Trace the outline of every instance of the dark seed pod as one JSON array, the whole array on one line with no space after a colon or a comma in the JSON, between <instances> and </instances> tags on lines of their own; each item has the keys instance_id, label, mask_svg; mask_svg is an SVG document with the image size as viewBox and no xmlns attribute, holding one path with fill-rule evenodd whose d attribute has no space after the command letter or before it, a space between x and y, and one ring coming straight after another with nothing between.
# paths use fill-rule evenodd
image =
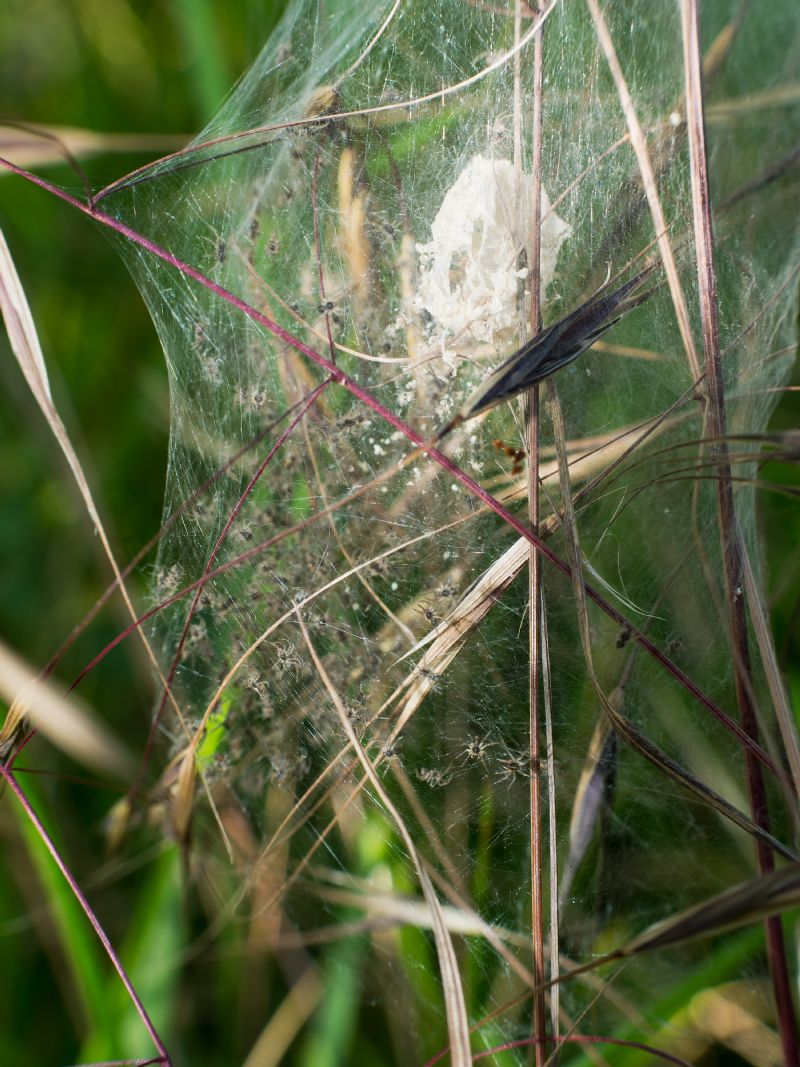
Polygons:
<instances>
[{"instance_id":1,"label":"dark seed pod","mask_svg":"<svg viewBox=\"0 0 800 1067\"><path fill-rule=\"evenodd\" d=\"M437 433L435 440L439 440L456 427L504 401L511 399L541 382L582 355L603 333L651 295L653 287L639 294L634 293L657 267L653 263L623 285L611 292L602 290L564 318L544 329L503 362L471 395L455 417Z\"/></svg>"}]
</instances>

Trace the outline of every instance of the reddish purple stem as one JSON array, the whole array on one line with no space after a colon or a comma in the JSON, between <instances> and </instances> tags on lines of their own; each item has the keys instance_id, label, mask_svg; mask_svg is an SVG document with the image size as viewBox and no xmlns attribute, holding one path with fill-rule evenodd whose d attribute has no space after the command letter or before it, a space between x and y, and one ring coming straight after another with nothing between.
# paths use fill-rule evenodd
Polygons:
<instances>
[{"instance_id":1,"label":"reddish purple stem","mask_svg":"<svg viewBox=\"0 0 800 1067\"><path fill-rule=\"evenodd\" d=\"M74 877L66 865L45 828L33 809L13 773L4 763L0 763L0 772L19 802L69 886L71 891L90 922L96 934L119 976L159 1055L156 1059L144 1061L121 1061L128 1064L137 1063L159 1063L167 1067L171 1067L170 1057L119 958L109 939Z\"/></svg>"},{"instance_id":2,"label":"reddish purple stem","mask_svg":"<svg viewBox=\"0 0 800 1067\"><path fill-rule=\"evenodd\" d=\"M606 1044L636 1049L646 1052L678 1067L692 1067L685 1059L643 1043L631 1040L595 1035L569 1035L545 1039L560 1044L565 1043L587 1044L589 1045ZM473 1056L473 1062L504 1051L529 1046L546 1040L537 1038L527 1038L505 1043L492 1048L481 1051ZM436 1062L432 1060L430 1064Z\"/></svg>"},{"instance_id":3,"label":"reddish purple stem","mask_svg":"<svg viewBox=\"0 0 800 1067\"><path fill-rule=\"evenodd\" d=\"M571 578L571 569L527 524L516 517L450 459L334 364L268 317L198 270L117 219L96 210L50 182L0 157L0 165L47 191L96 221L123 236L200 284L314 362L355 397L379 415L490 508L567 578ZM588 583L584 583L587 596L621 627L626 626L634 640L666 671L731 733L749 751L776 775L785 777L757 743L713 701L667 656L650 639Z\"/></svg>"},{"instance_id":4,"label":"reddish purple stem","mask_svg":"<svg viewBox=\"0 0 800 1067\"><path fill-rule=\"evenodd\" d=\"M130 789L130 795L135 795L150 758L156 735L174 679L191 622L203 591L213 569L213 565L232 526L248 498L269 464L276 454L319 396L330 383L332 379L328 378L315 388L303 403L288 426L279 437L251 478L231 512L210 554L200 583L197 587L186 617L180 638L172 660L163 693L156 713L151 724L138 774Z\"/></svg>"}]
</instances>

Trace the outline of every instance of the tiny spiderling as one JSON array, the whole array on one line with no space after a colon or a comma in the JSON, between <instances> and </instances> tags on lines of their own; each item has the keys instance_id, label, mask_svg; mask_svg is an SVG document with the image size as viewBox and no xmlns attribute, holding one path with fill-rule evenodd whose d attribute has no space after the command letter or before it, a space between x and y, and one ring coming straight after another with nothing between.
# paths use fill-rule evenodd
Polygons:
<instances>
[{"instance_id":1,"label":"tiny spiderling","mask_svg":"<svg viewBox=\"0 0 800 1067\"><path fill-rule=\"evenodd\" d=\"M453 776L436 768L424 767L417 772L417 778L428 786L433 789L444 788L451 780Z\"/></svg>"},{"instance_id":2,"label":"tiny spiderling","mask_svg":"<svg viewBox=\"0 0 800 1067\"><path fill-rule=\"evenodd\" d=\"M476 735L469 738L461 753L462 763L468 763L485 762L486 757L490 748L494 747L494 743L490 741L485 737L480 737Z\"/></svg>"},{"instance_id":3,"label":"tiny spiderling","mask_svg":"<svg viewBox=\"0 0 800 1067\"><path fill-rule=\"evenodd\" d=\"M511 782L521 778L530 778L530 769L527 756L522 753L513 753L509 752L506 756L497 761L500 768L498 776L498 781L505 782Z\"/></svg>"}]
</instances>

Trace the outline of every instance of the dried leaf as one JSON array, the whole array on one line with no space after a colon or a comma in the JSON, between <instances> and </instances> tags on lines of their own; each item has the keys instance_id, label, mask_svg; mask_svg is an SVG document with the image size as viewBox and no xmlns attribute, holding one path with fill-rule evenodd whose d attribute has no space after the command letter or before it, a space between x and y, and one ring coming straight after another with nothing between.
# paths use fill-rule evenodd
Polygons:
<instances>
[{"instance_id":1,"label":"dried leaf","mask_svg":"<svg viewBox=\"0 0 800 1067\"><path fill-rule=\"evenodd\" d=\"M562 907L569 895L575 875L590 845L598 818L607 799L616 764L616 737L607 717L601 717L596 724L585 763L580 776L573 805L569 836L569 852L562 876L558 904ZM616 707L620 704L620 698L615 691L609 698L609 702Z\"/></svg>"},{"instance_id":2,"label":"dried leaf","mask_svg":"<svg viewBox=\"0 0 800 1067\"><path fill-rule=\"evenodd\" d=\"M157 152L179 147L188 138L170 134L112 134L72 127L50 126L39 127L6 123L0 123L0 155L18 166L30 168L62 163L70 159L84 159L103 153L122 153Z\"/></svg>"},{"instance_id":3,"label":"dried leaf","mask_svg":"<svg viewBox=\"0 0 800 1067\"><path fill-rule=\"evenodd\" d=\"M768 874L734 886L713 897L674 916L656 923L619 950L618 956L631 956L666 947L699 937L715 935L724 931L755 923L800 904L800 863L793 863Z\"/></svg>"},{"instance_id":4,"label":"dried leaf","mask_svg":"<svg viewBox=\"0 0 800 1067\"><path fill-rule=\"evenodd\" d=\"M52 683L39 680L37 671L27 665L6 646L0 642L0 693L11 705L0 735L0 757L5 759L21 739L28 717L50 741L76 761L104 773L126 778L130 776L134 765L131 756L123 745L93 714L88 707L74 696L64 697Z\"/></svg>"},{"instance_id":5,"label":"dried leaf","mask_svg":"<svg viewBox=\"0 0 800 1067\"><path fill-rule=\"evenodd\" d=\"M188 837L192 815L197 771L195 746L190 744L182 760L178 774L176 787L172 807L172 815L175 831L180 841L186 841Z\"/></svg>"}]
</instances>

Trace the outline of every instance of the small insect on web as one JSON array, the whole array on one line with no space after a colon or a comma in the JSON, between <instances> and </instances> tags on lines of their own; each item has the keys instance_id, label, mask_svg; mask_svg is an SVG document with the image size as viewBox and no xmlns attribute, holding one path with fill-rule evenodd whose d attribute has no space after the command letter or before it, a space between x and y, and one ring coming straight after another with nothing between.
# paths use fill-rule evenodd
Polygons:
<instances>
[{"instance_id":1,"label":"small insect on web","mask_svg":"<svg viewBox=\"0 0 800 1067\"><path fill-rule=\"evenodd\" d=\"M514 447L501 439L495 439L492 443L493 447L504 454L513 461L513 466L511 472L512 476L516 476L523 470L526 453L524 449Z\"/></svg>"},{"instance_id":2,"label":"small insect on web","mask_svg":"<svg viewBox=\"0 0 800 1067\"><path fill-rule=\"evenodd\" d=\"M651 264L633 278L610 293L603 289L562 319L541 331L508 358L478 386L452 420L436 433L435 440L440 440L453 429L504 401L511 399L547 378L582 355L608 329L650 297L657 285L639 293L635 292L657 267Z\"/></svg>"}]
</instances>

